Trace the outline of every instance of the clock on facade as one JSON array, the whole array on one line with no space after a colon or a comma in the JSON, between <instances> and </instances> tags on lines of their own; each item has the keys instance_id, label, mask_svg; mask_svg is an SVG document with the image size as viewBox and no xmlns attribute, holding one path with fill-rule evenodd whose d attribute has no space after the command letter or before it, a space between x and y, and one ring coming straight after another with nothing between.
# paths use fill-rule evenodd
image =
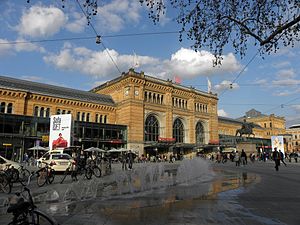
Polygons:
<instances>
[{"instance_id":1,"label":"clock on facade","mask_svg":"<svg viewBox=\"0 0 300 225\"><path fill-rule=\"evenodd\" d=\"M137 90L135 90L135 95L138 96L139 95L139 91Z\"/></svg>"}]
</instances>

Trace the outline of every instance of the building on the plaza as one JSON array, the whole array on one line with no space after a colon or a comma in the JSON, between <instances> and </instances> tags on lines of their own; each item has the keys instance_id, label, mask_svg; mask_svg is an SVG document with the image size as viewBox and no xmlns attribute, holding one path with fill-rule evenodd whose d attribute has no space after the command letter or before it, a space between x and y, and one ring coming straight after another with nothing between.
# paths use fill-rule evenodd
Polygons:
<instances>
[{"instance_id":1,"label":"building on the plaza","mask_svg":"<svg viewBox=\"0 0 300 225\"><path fill-rule=\"evenodd\" d=\"M0 154L10 157L15 154L20 159L25 150L36 145L48 146L50 123L50 116L60 114L71 114L73 118L72 141L72 145L81 146L85 148L93 146L108 149L122 147L126 146L127 128L125 125L118 125L115 123L116 109L116 105L111 96L84 91L44 84L1 76L0 79Z\"/></svg>"},{"instance_id":2,"label":"building on the plaza","mask_svg":"<svg viewBox=\"0 0 300 225\"><path fill-rule=\"evenodd\" d=\"M262 137L267 138L271 138L271 136L273 136L284 135L286 131L285 122L286 122L284 117L275 116L274 114L266 115L254 109L252 109L245 113L245 114L241 119L246 119L247 122L252 122L259 125L263 128L264 128L264 132Z\"/></svg>"},{"instance_id":3,"label":"building on the plaza","mask_svg":"<svg viewBox=\"0 0 300 225\"><path fill-rule=\"evenodd\" d=\"M271 144L270 137L265 137L265 129L259 125L254 123L253 134L255 135L243 135L242 137L238 136L236 131L242 127L243 123L242 120L223 117L219 117L218 120L219 139L220 143L220 149L223 150L230 149L234 148L239 149L239 147L243 148L248 153L252 153L254 149L248 149L244 146L249 146L254 145L256 149L256 152L263 151L271 151Z\"/></svg>"},{"instance_id":4,"label":"building on the plaza","mask_svg":"<svg viewBox=\"0 0 300 225\"><path fill-rule=\"evenodd\" d=\"M293 152L300 151L300 124L296 124L291 126L287 129L286 130L286 134L290 135L289 136L289 138L287 140L287 144L288 150L289 152Z\"/></svg>"},{"instance_id":5,"label":"building on the plaza","mask_svg":"<svg viewBox=\"0 0 300 225\"><path fill-rule=\"evenodd\" d=\"M140 153L153 154L161 154L176 153L185 154L199 147L218 142L218 126L217 105L218 99L216 94L208 93L197 90L192 87L186 87L168 80L164 80L145 75L143 72L139 73L130 68L129 72L125 73L113 80L106 82L90 91L97 93L111 96L116 104L116 124L122 124L127 126L128 133L127 142L127 147Z\"/></svg>"},{"instance_id":6,"label":"building on the plaza","mask_svg":"<svg viewBox=\"0 0 300 225\"><path fill-rule=\"evenodd\" d=\"M92 146L107 149L125 147L141 154L153 155L160 154L174 154L178 155L187 154L204 149L214 150L226 147L235 147L239 143L247 141L255 144L257 148L266 148L270 146L271 136L285 133L285 121L283 117L278 117L273 114L269 115L264 115L254 109L247 112L245 116L237 120L217 116L217 110L218 98L216 94L204 92L191 87L187 87L169 80L164 80L146 75L142 72L138 73L131 69L118 77L88 91L83 91L1 76L0 81L0 154L11 155L16 152L19 156L27 149L36 145L48 146L50 115L71 114L73 119L71 139L72 145L87 148ZM236 130L241 128L244 119L255 124L253 129L255 137L236 137Z\"/></svg>"}]
</instances>

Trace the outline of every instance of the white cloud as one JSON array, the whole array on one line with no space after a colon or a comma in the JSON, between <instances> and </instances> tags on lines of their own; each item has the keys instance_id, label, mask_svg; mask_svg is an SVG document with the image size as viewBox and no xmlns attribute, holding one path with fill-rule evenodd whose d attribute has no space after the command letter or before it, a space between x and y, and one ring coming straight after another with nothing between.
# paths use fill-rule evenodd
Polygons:
<instances>
[{"instance_id":1,"label":"white cloud","mask_svg":"<svg viewBox=\"0 0 300 225\"><path fill-rule=\"evenodd\" d=\"M16 27L16 29L20 35L32 37L48 37L53 35L59 32L61 28L65 25L67 19L62 10L53 6L45 7L36 5L23 12L20 22Z\"/></svg>"},{"instance_id":2,"label":"white cloud","mask_svg":"<svg viewBox=\"0 0 300 225\"><path fill-rule=\"evenodd\" d=\"M182 48L172 55L170 60L165 60L164 62L165 66L170 72L179 76L191 78L199 76L208 76L217 74L221 74L233 72L240 70L241 66L232 53L223 56L222 65L213 67L214 55L207 51L200 51L196 52L190 49Z\"/></svg>"},{"instance_id":3,"label":"white cloud","mask_svg":"<svg viewBox=\"0 0 300 225\"><path fill-rule=\"evenodd\" d=\"M25 51L29 52L36 51L43 53L47 52L46 51L44 48L32 43L26 42L26 40L21 38L20 38L16 40L16 42L20 42L19 43L15 45L15 50L18 52Z\"/></svg>"},{"instance_id":4,"label":"white cloud","mask_svg":"<svg viewBox=\"0 0 300 225\"><path fill-rule=\"evenodd\" d=\"M288 61L281 61L283 62L278 62L274 64L273 63L273 67L278 69L281 68L286 67L291 65L292 64Z\"/></svg>"},{"instance_id":5,"label":"white cloud","mask_svg":"<svg viewBox=\"0 0 300 225\"><path fill-rule=\"evenodd\" d=\"M295 76L295 71L292 69L286 69L278 71L277 76L278 79L285 79L294 78Z\"/></svg>"},{"instance_id":6,"label":"white cloud","mask_svg":"<svg viewBox=\"0 0 300 225\"><path fill-rule=\"evenodd\" d=\"M219 84L215 85L213 89L214 90L219 93L223 91L223 90L227 90L232 89L232 90L237 89L239 89L239 85L236 83L232 83L231 81L225 80L223 81Z\"/></svg>"},{"instance_id":7,"label":"white cloud","mask_svg":"<svg viewBox=\"0 0 300 225\"><path fill-rule=\"evenodd\" d=\"M227 112L226 113L224 109L219 109L218 112L218 116L227 117L229 117L229 114Z\"/></svg>"},{"instance_id":8,"label":"white cloud","mask_svg":"<svg viewBox=\"0 0 300 225\"><path fill-rule=\"evenodd\" d=\"M72 17L73 21L66 24L66 29L70 31L71 32L76 33L80 33L84 30L87 25L87 20L83 15L82 17L82 13L74 12L69 15Z\"/></svg>"},{"instance_id":9,"label":"white cloud","mask_svg":"<svg viewBox=\"0 0 300 225\"><path fill-rule=\"evenodd\" d=\"M44 48L32 43L29 43L25 40L21 38L15 41L11 41L4 39L0 39L0 56L7 56L7 54L13 54L16 52L23 52L21 51L31 52L36 51L44 53L45 51L45 49Z\"/></svg>"},{"instance_id":10,"label":"white cloud","mask_svg":"<svg viewBox=\"0 0 300 225\"><path fill-rule=\"evenodd\" d=\"M0 39L0 56L5 55L9 53L10 53L10 52L13 47L13 45L9 43L9 41L5 39Z\"/></svg>"},{"instance_id":11,"label":"white cloud","mask_svg":"<svg viewBox=\"0 0 300 225\"><path fill-rule=\"evenodd\" d=\"M96 23L97 21L97 26L101 32L109 31L113 32L117 32L121 30L125 27L126 22L131 22L131 25L138 24L138 23L140 19L140 10L142 9L139 2L138 1L120 0L114 0L110 2L110 3L98 8L98 12L96 16L95 17Z\"/></svg>"},{"instance_id":12,"label":"white cloud","mask_svg":"<svg viewBox=\"0 0 300 225\"><path fill-rule=\"evenodd\" d=\"M123 55L112 49L108 49L103 51L96 51L83 47L73 47L70 43L66 43L61 51L56 54L52 53L44 57L44 59L47 63L52 64L59 69L68 70L77 70L85 74L98 78L104 79L109 78L113 74L117 76L118 72L115 65L116 64L121 71L127 71L137 63L139 64L139 69L150 75L163 78L171 78L175 75L187 78L192 78L203 75L204 76L220 73L226 73L239 68L238 62L230 56L228 57L224 57L224 62L222 67L216 68L210 65L204 60L208 60L208 53L200 55L192 50L184 49L180 49L179 51L172 55L171 59L165 60L148 56L144 56L123 54ZM237 88L237 84L233 84L233 88Z\"/></svg>"}]
</instances>

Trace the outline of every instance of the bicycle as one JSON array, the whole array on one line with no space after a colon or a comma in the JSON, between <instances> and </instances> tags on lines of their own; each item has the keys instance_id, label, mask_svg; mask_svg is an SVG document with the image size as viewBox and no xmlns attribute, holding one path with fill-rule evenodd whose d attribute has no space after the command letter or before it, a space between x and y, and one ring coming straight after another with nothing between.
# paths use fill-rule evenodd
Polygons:
<instances>
[{"instance_id":1,"label":"bicycle","mask_svg":"<svg viewBox=\"0 0 300 225\"><path fill-rule=\"evenodd\" d=\"M12 183L11 183L9 178L5 172L4 171L0 171L0 190L4 191L3 192L8 194L11 193L12 185Z\"/></svg>"},{"instance_id":2,"label":"bicycle","mask_svg":"<svg viewBox=\"0 0 300 225\"><path fill-rule=\"evenodd\" d=\"M10 165L12 164L6 164L6 167L5 165L4 171L7 175L11 183L14 183L18 181L19 179L19 173L18 169L14 168L15 167Z\"/></svg>"},{"instance_id":3,"label":"bicycle","mask_svg":"<svg viewBox=\"0 0 300 225\"><path fill-rule=\"evenodd\" d=\"M93 174L93 169L92 171L91 167L74 163L70 163L68 167L64 173L63 177L60 183L62 184L67 176L70 174L73 181L77 181L78 180L77 178L78 174L79 176L83 175L89 180L91 179Z\"/></svg>"},{"instance_id":4,"label":"bicycle","mask_svg":"<svg viewBox=\"0 0 300 225\"><path fill-rule=\"evenodd\" d=\"M88 167L92 170L93 175L98 178L100 178L102 174L101 170L99 166L97 166L96 161L92 160L88 163Z\"/></svg>"},{"instance_id":5,"label":"bicycle","mask_svg":"<svg viewBox=\"0 0 300 225\"><path fill-rule=\"evenodd\" d=\"M28 178L30 175L30 173L28 169L24 168L24 167L22 164L19 169L19 182L23 185L25 185L26 181L27 183Z\"/></svg>"},{"instance_id":6,"label":"bicycle","mask_svg":"<svg viewBox=\"0 0 300 225\"><path fill-rule=\"evenodd\" d=\"M54 180L55 174L55 170L51 168L51 163L49 164L45 162L41 162L45 164L45 167L43 167L36 172L37 174L37 183L39 187L41 187L45 185L47 182L47 184L51 184Z\"/></svg>"},{"instance_id":7,"label":"bicycle","mask_svg":"<svg viewBox=\"0 0 300 225\"><path fill-rule=\"evenodd\" d=\"M21 198L17 199L13 199L15 200L14 205L12 201L6 213L10 213L14 215L12 221L7 225L58 225L57 221L53 218L39 210L38 210L36 205L34 204L32 196L29 188L27 188L24 184L22 192L16 193L16 195ZM32 172L30 176L28 178L27 185L29 184L31 177L37 172ZM26 197L22 194L26 192L27 194L27 199L24 198Z\"/></svg>"}]
</instances>

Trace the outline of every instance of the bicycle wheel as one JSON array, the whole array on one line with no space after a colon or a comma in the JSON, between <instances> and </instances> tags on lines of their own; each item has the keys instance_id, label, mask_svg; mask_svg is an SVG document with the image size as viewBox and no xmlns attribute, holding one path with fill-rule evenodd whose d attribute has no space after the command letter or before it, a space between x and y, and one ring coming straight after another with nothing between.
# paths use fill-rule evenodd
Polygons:
<instances>
[{"instance_id":1,"label":"bicycle wheel","mask_svg":"<svg viewBox=\"0 0 300 225\"><path fill-rule=\"evenodd\" d=\"M85 170L85 176L88 180L92 178L93 171L92 170L90 167L87 167Z\"/></svg>"},{"instance_id":2,"label":"bicycle wheel","mask_svg":"<svg viewBox=\"0 0 300 225\"><path fill-rule=\"evenodd\" d=\"M5 193L9 194L11 192L12 186L9 180L5 174L0 174L0 190L1 190Z\"/></svg>"},{"instance_id":3,"label":"bicycle wheel","mask_svg":"<svg viewBox=\"0 0 300 225\"><path fill-rule=\"evenodd\" d=\"M28 179L30 175L30 174L29 170L25 169L22 169L19 173L19 180L22 185L27 185Z\"/></svg>"},{"instance_id":4,"label":"bicycle wheel","mask_svg":"<svg viewBox=\"0 0 300 225\"><path fill-rule=\"evenodd\" d=\"M57 221L53 218L38 210L35 210L31 212L31 222L30 222L27 224L34 225L58 225Z\"/></svg>"},{"instance_id":5,"label":"bicycle wheel","mask_svg":"<svg viewBox=\"0 0 300 225\"><path fill-rule=\"evenodd\" d=\"M67 176L70 172L69 168L67 168L64 173L63 176L63 177L60 183L61 185L63 183Z\"/></svg>"},{"instance_id":6,"label":"bicycle wheel","mask_svg":"<svg viewBox=\"0 0 300 225\"><path fill-rule=\"evenodd\" d=\"M50 169L48 172L48 181L50 184L54 181L55 175L55 170L54 169Z\"/></svg>"},{"instance_id":7,"label":"bicycle wheel","mask_svg":"<svg viewBox=\"0 0 300 225\"><path fill-rule=\"evenodd\" d=\"M38 186L40 187L44 186L47 181L47 169L45 168L40 169L37 173L38 173L37 182Z\"/></svg>"},{"instance_id":8,"label":"bicycle wheel","mask_svg":"<svg viewBox=\"0 0 300 225\"><path fill-rule=\"evenodd\" d=\"M101 171L101 170L98 166L94 166L93 169L93 174L98 178L100 178L102 174Z\"/></svg>"}]
</instances>

